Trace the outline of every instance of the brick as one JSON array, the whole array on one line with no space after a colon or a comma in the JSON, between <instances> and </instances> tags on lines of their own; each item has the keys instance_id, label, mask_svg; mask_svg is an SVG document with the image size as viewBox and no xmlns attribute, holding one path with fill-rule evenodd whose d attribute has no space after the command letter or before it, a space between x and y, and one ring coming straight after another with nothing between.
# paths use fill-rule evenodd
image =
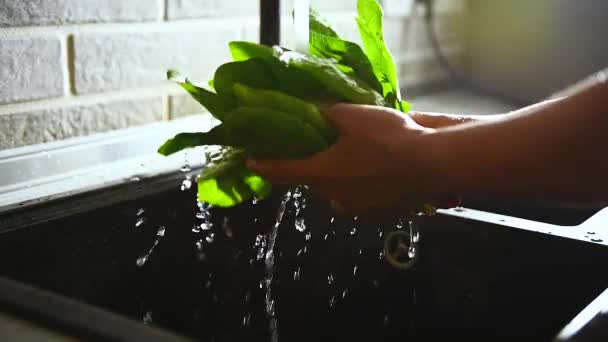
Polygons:
<instances>
[{"instance_id":1,"label":"brick","mask_svg":"<svg viewBox=\"0 0 608 342\"><path fill-rule=\"evenodd\" d=\"M356 11L356 0L334 0L330 1L324 0L309 0L310 6L323 15L323 12L350 11ZM281 6L283 13L290 14L293 9L294 4L294 0L281 0Z\"/></svg>"},{"instance_id":2,"label":"brick","mask_svg":"<svg viewBox=\"0 0 608 342\"><path fill-rule=\"evenodd\" d=\"M79 34L74 37L75 57L75 89L79 94L146 86L166 84L165 73L168 68L176 68L192 79L206 81L211 78L215 69L220 65L230 60L228 41L240 38L239 28L231 27L203 32L153 32L126 34Z\"/></svg>"},{"instance_id":3,"label":"brick","mask_svg":"<svg viewBox=\"0 0 608 342\"><path fill-rule=\"evenodd\" d=\"M231 16L259 16L259 0L247 0L168 0L167 5L167 16L170 20L175 19L186 19L210 17Z\"/></svg>"},{"instance_id":4,"label":"brick","mask_svg":"<svg viewBox=\"0 0 608 342\"><path fill-rule=\"evenodd\" d=\"M191 115L204 113L207 112L205 108L191 97L190 95L175 95L170 97L171 109L170 116L172 119Z\"/></svg>"},{"instance_id":5,"label":"brick","mask_svg":"<svg viewBox=\"0 0 608 342\"><path fill-rule=\"evenodd\" d=\"M0 38L0 103L4 103L60 96L63 91L62 54L60 40L54 37L46 38Z\"/></svg>"},{"instance_id":6,"label":"brick","mask_svg":"<svg viewBox=\"0 0 608 342\"><path fill-rule=\"evenodd\" d=\"M160 120L162 116L162 99L158 97L143 99L99 104L88 106L80 106L0 115L0 149L4 149L59 140L140 125Z\"/></svg>"},{"instance_id":7,"label":"brick","mask_svg":"<svg viewBox=\"0 0 608 342\"><path fill-rule=\"evenodd\" d=\"M0 26L56 25L60 24L106 22L135 22L156 20L160 11L158 1L152 0L35 0L26 1L20 0L3 0L0 4Z\"/></svg>"},{"instance_id":8,"label":"brick","mask_svg":"<svg viewBox=\"0 0 608 342\"><path fill-rule=\"evenodd\" d=\"M177 19L186 19L225 16L259 16L259 0L168 0L167 16L170 20ZM352 11L356 10L356 0L334 0L330 1L322 0L312 0L309 4L319 12ZM293 8L293 0L283 0L280 5L282 14L286 15L290 15Z\"/></svg>"}]
</instances>

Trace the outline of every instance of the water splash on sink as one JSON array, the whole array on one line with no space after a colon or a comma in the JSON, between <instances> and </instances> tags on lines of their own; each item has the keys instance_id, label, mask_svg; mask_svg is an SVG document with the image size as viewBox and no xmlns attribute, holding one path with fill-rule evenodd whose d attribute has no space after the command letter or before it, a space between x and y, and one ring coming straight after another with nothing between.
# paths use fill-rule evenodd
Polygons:
<instances>
[{"instance_id":1,"label":"water splash on sink","mask_svg":"<svg viewBox=\"0 0 608 342\"><path fill-rule=\"evenodd\" d=\"M267 246L265 262L265 279L266 291L265 300L266 312L269 318L269 328L272 342L277 342L279 338L278 331L278 323L275 316L274 305L274 299L272 293L272 286L274 266L275 257L274 254L274 249L278 233L278 229L282 221L288 201L292 198L292 192L288 191L282 200L279 207L276 218L275 223L267 237ZM295 194L298 194L295 189L293 197L295 198Z\"/></svg>"}]
</instances>

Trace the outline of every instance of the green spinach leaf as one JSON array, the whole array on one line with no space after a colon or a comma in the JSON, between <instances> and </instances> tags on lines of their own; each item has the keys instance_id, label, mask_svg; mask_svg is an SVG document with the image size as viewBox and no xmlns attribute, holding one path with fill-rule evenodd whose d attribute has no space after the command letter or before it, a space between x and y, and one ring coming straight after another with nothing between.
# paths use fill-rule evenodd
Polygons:
<instances>
[{"instance_id":1,"label":"green spinach leaf","mask_svg":"<svg viewBox=\"0 0 608 342\"><path fill-rule=\"evenodd\" d=\"M383 14L382 9L377 0L357 0L358 17L356 19L363 44L365 52L371 62L377 78L380 82L383 90L382 94L392 108L399 108L397 102L400 97L400 93L397 79L397 75L394 61L392 56L385 43L383 31Z\"/></svg>"},{"instance_id":2,"label":"green spinach leaf","mask_svg":"<svg viewBox=\"0 0 608 342\"><path fill-rule=\"evenodd\" d=\"M216 94L216 93L193 84L191 81L184 77L176 70L170 70L166 73L168 79L175 82L185 90L198 102L210 112L213 116L221 121L225 114L234 108L234 102L228 97Z\"/></svg>"},{"instance_id":3,"label":"green spinach leaf","mask_svg":"<svg viewBox=\"0 0 608 342\"><path fill-rule=\"evenodd\" d=\"M222 124L216 126L209 131L204 133L180 133L168 140L158 149L158 153L167 156L188 148L206 145L228 145L224 130L224 125Z\"/></svg>"}]
</instances>

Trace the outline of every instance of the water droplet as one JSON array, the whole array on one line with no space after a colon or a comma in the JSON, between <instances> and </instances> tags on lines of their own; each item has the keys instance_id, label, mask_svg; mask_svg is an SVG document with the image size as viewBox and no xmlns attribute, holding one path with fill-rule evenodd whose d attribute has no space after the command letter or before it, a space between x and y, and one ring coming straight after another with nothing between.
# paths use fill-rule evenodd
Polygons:
<instances>
[{"instance_id":1,"label":"water droplet","mask_svg":"<svg viewBox=\"0 0 608 342\"><path fill-rule=\"evenodd\" d=\"M302 248L298 250L300 251L297 252L297 256L299 256L303 254L304 249Z\"/></svg>"},{"instance_id":2,"label":"water droplet","mask_svg":"<svg viewBox=\"0 0 608 342\"><path fill-rule=\"evenodd\" d=\"M418 231L416 231L413 236L412 238L412 242L414 243L418 243L420 239L420 235Z\"/></svg>"},{"instance_id":3,"label":"water droplet","mask_svg":"<svg viewBox=\"0 0 608 342\"><path fill-rule=\"evenodd\" d=\"M166 229L165 226L160 226L158 230L156 235L160 237L164 237Z\"/></svg>"},{"instance_id":4,"label":"water droplet","mask_svg":"<svg viewBox=\"0 0 608 342\"><path fill-rule=\"evenodd\" d=\"M331 308L334 306L335 302L335 296L332 296L329 301L328 304L330 309Z\"/></svg>"},{"instance_id":5,"label":"water droplet","mask_svg":"<svg viewBox=\"0 0 608 342\"><path fill-rule=\"evenodd\" d=\"M207 219L208 217L208 212L204 211L200 211L202 212L197 212L196 214L196 218L201 219Z\"/></svg>"},{"instance_id":6,"label":"water droplet","mask_svg":"<svg viewBox=\"0 0 608 342\"><path fill-rule=\"evenodd\" d=\"M212 283L212 282L213 281L210 280L206 281L204 285L207 289L211 287Z\"/></svg>"},{"instance_id":7,"label":"water droplet","mask_svg":"<svg viewBox=\"0 0 608 342\"><path fill-rule=\"evenodd\" d=\"M374 287L378 287L380 286L380 282L377 280L373 280L372 284L373 284Z\"/></svg>"},{"instance_id":8,"label":"water droplet","mask_svg":"<svg viewBox=\"0 0 608 342\"><path fill-rule=\"evenodd\" d=\"M383 231L379 231L378 233L378 237L381 238L382 238L383 234Z\"/></svg>"},{"instance_id":9,"label":"water droplet","mask_svg":"<svg viewBox=\"0 0 608 342\"><path fill-rule=\"evenodd\" d=\"M249 301L251 297L251 292L247 291L245 294L245 302L249 302Z\"/></svg>"},{"instance_id":10,"label":"water droplet","mask_svg":"<svg viewBox=\"0 0 608 342\"><path fill-rule=\"evenodd\" d=\"M185 165L181 167L180 171L186 173L184 172L188 172L192 171L192 169L190 165L186 164Z\"/></svg>"},{"instance_id":11,"label":"water droplet","mask_svg":"<svg viewBox=\"0 0 608 342\"><path fill-rule=\"evenodd\" d=\"M152 311L146 311L144 315L142 319L142 320L144 324L148 324L152 323Z\"/></svg>"},{"instance_id":12,"label":"water droplet","mask_svg":"<svg viewBox=\"0 0 608 342\"><path fill-rule=\"evenodd\" d=\"M380 251L379 255L379 259L382 260L384 256L384 251L382 251L384 250Z\"/></svg>"},{"instance_id":13,"label":"water droplet","mask_svg":"<svg viewBox=\"0 0 608 342\"><path fill-rule=\"evenodd\" d=\"M144 224L146 220L145 218L138 218L135 223L135 227L138 228Z\"/></svg>"},{"instance_id":14,"label":"water droplet","mask_svg":"<svg viewBox=\"0 0 608 342\"><path fill-rule=\"evenodd\" d=\"M400 218L397 222L395 227L397 228L395 229L402 229L403 227L403 222Z\"/></svg>"},{"instance_id":15,"label":"water droplet","mask_svg":"<svg viewBox=\"0 0 608 342\"><path fill-rule=\"evenodd\" d=\"M293 280L296 281L300 279L300 277L301 267L298 267L294 272L293 276Z\"/></svg>"},{"instance_id":16,"label":"water droplet","mask_svg":"<svg viewBox=\"0 0 608 342\"><path fill-rule=\"evenodd\" d=\"M332 225L334 223L335 219L334 217L331 217L330 222Z\"/></svg>"},{"instance_id":17,"label":"water droplet","mask_svg":"<svg viewBox=\"0 0 608 342\"><path fill-rule=\"evenodd\" d=\"M359 255L362 255L363 254L363 250L361 247L358 252Z\"/></svg>"},{"instance_id":18,"label":"water droplet","mask_svg":"<svg viewBox=\"0 0 608 342\"><path fill-rule=\"evenodd\" d=\"M210 233L205 239L208 243L212 243L214 240L215 235L214 233Z\"/></svg>"},{"instance_id":19,"label":"water droplet","mask_svg":"<svg viewBox=\"0 0 608 342\"><path fill-rule=\"evenodd\" d=\"M274 300L267 300L266 305L266 309L267 313L270 317L274 317L275 313L274 308L275 304Z\"/></svg>"},{"instance_id":20,"label":"water droplet","mask_svg":"<svg viewBox=\"0 0 608 342\"><path fill-rule=\"evenodd\" d=\"M384 326L388 325L389 321L389 317L387 313L384 317L383 324Z\"/></svg>"},{"instance_id":21,"label":"water droplet","mask_svg":"<svg viewBox=\"0 0 608 342\"><path fill-rule=\"evenodd\" d=\"M196 225L194 227L193 225L192 232L195 233L200 233L201 229L200 230L200 226Z\"/></svg>"},{"instance_id":22,"label":"water droplet","mask_svg":"<svg viewBox=\"0 0 608 342\"><path fill-rule=\"evenodd\" d=\"M358 266L356 265L354 265L353 268L353 276L357 276L356 275L358 269Z\"/></svg>"},{"instance_id":23,"label":"water droplet","mask_svg":"<svg viewBox=\"0 0 608 342\"><path fill-rule=\"evenodd\" d=\"M414 247L413 245L408 248L408 256L411 260L412 259L416 256L416 250L415 245Z\"/></svg>"},{"instance_id":24,"label":"water droplet","mask_svg":"<svg viewBox=\"0 0 608 342\"><path fill-rule=\"evenodd\" d=\"M586 233L590 235L595 235L595 232L591 231L590 231Z\"/></svg>"},{"instance_id":25,"label":"water droplet","mask_svg":"<svg viewBox=\"0 0 608 342\"><path fill-rule=\"evenodd\" d=\"M192 180L188 178L187 178L185 179L184 179L181 185L181 191L185 191L190 189L192 186Z\"/></svg>"},{"instance_id":26,"label":"water droplet","mask_svg":"<svg viewBox=\"0 0 608 342\"><path fill-rule=\"evenodd\" d=\"M325 240L327 240L329 236L329 235L330 234L326 233L323 238Z\"/></svg>"},{"instance_id":27,"label":"water droplet","mask_svg":"<svg viewBox=\"0 0 608 342\"><path fill-rule=\"evenodd\" d=\"M305 236L305 240L307 240L307 241L311 239L311 232L309 232L311 231L307 232Z\"/></svg>"},{"instance_id":28,"label":"water droplet","mask_svg":"<svg viewBox=\"0 0 608 342\"><path fill-rule=\"evenodd\" d=\"M210 153L209 152L208 158L213 162L220 160L222 158L223 152L224 151L220 150L218 151L214 151Z\"/></svg>"},{"instance_id":29,"label":"water droplet","mask_svg":"<svg viewBox=\"0 0 608 342\"><path fill-rule=\"evenodd\" d=\"M207 231L211 229L212 229L213 225L211 222L204 222L199 225L200 229L200 230Z\"/></svg>"},{"instance_id":30,"label":"water droplet","mask_svg":"<svg viewBox=\"0 0 608 342\"><path fill-rule=\"evenodd\" d=\"M146 211L142 208L141 208L137 210L136 215L136 216L140 216Z\"/></svg>"},{"instance_id":31,"label":"water droplet","mask_svg":"<svg viewBox=\"0 0 608 342\"><path fill-rule=\"evenodd\" d=\"M334 282L334 278L333 274L330 273L327 278L328 280L328 284L332 284Z\"/></svg>"},{"instance_id":32,"label":"water droplet","mask_svg":"<svg viewBox=\"0 0 608 342\"><path fill-rule=\"evenodd\" d=\"M306 230L306 226L303 218L297 218L295 221L295 225L296 229L300 232L304 232Z\"/></svg>"},{"instance_id":33,"label":"water droplet","mask_svg":"<svg viewBox=\"0 0 608 342\"><path fill-rule=\"evenodd\" d=\"M259 284L259 288L262 289L263 289L264 286L263 281L260 281Z\"/></svg>"},{"instance_id":34,"label":"water droplet","mask_svg":"<svg viewBox=\"0 0 608 342\"><path fill-rule=\"evenodd\" d=\"M349 289L344 289L342 293L342 297L343 299L347 296L348 290Z\"/></svg>"},{"instance_id":35,"label":"water droplet","mask_svg":"<svg viewBox=\"0 0 608 342\"><path fill-rule=\"evenodd\" d=\"M142 267L147 261L148 257L147 255L145 256L140 257L136 260L136 264L138 267Z\"/></svg>"},{"instance_id":36,"label":"water droplet","mask_svg":"<svg viewBox=\"0 0 608 342\"><path fill-rule=\"evenodd\" d=\"M243 320L242 323L244 327L249 326L251 317L249 313L248 315L243 316Z\"/></svg>"},{"instance_id":37,"label":"water droplet","mask_svg":"<svg viewBox=\"0 0 608 342\"><path fill-rule=\"evenodd\" d=\"M196 240L196 246L199 251L202 251L203 249L203 242L202 240L198 240L197 242Z\"/></svg>"},{"instance_id":38,"label":"water droplet","mask_svg":"<svg viewBox=\"0 0 608 342\"><path fill-rule=\"evenodd\" d=\"M598 242L603 242L603 240L598 238L592 238L591 240L592 242L596 242L600 243Z\"/></svg>"}]
</instances>

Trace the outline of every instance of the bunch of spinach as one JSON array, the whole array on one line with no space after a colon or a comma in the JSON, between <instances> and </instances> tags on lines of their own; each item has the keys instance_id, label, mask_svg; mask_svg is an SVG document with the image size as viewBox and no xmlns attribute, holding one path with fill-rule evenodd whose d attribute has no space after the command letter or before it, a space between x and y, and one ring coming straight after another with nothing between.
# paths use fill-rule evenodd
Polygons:
<instances>
[{"instance_id":1,"label":"bunch of spinach","mask_svg":"<svg viewBox=\"0 0 608 342\"><path fill-rule=\"evenodd\" d=\"M198 179L198 197L200 201L222 207L234 206L253 197L263 200L270 192L272 184L246 168L245 161L250 156L260 158L282 158L305 157L325 149L337 140L336 133L320 112L319 105L343 102L391 107L406 113L410 104L400 99L394 61L385 43L383 35L383 12L377 0L357 0L358 15L356 19L363 46L342 39L318 13L310 9L309 54L302 54L276 46L270 47L243 41L230 42L229 48L234 61L220 65L208 87L196 84L173 70L167 71L168 78L175 81L222 123L207 132L179 134L162 145L157 152L167 156L183 149L203 145L218 145L226 147L223 156L206 167Z\"/></svg>"}]
</instances>

